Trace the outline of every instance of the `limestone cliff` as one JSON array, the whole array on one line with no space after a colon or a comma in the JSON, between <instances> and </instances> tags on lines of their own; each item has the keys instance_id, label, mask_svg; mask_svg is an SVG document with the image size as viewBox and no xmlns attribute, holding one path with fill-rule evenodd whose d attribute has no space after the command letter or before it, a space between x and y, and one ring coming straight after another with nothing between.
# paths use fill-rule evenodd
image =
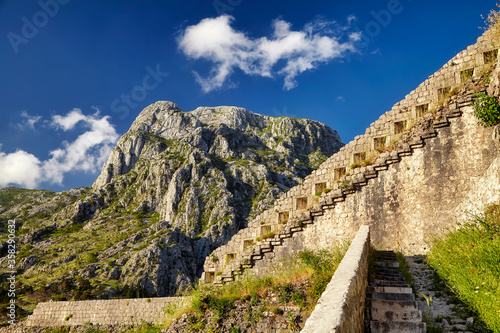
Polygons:
<instances>
[{"instance_id":1,"label":"limestone cliff","mask_svg":"<svg viewBox=\"0 0 500 333\"><path fill-rule=\"evenodd\" d=\"M20 263L22 283L51 294L57 293L71 297L70 288L81 290L77 296L82 298L120 295L172 295L189 288L201 273L205 257L215 248L225 243L253 217L269 207L278 196L301 182L305 176L343 146L337 133L328 127L316 121L283 117L277 118L256 114L244 109L235 107L202 107L190 112L184 112L173 102L157 102L144 109L119 141L92 187L87 189L72 190L61 194L52 193L49 199L36 204L25 201L13 207L4 207L0 219L16 218L20 236ZM66 289L61 289L61 281L65 281Z\"/></svg>"}]
</instances>

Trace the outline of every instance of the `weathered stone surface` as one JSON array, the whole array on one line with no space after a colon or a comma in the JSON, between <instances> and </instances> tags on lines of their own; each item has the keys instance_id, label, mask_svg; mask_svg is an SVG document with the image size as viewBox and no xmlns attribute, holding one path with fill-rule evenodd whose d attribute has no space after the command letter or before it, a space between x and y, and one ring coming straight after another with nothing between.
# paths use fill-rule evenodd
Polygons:
<instances>
[{"instance_id":1,"label":"weathered stone surface","mask_svg":"<svg viewBox=\"0 0 500 333\"><path fill-rule=\"evenodd\" d=\"M91 324L96 325L130 325L139 324L143 322L158 324L163 323L163 311L169 304L183 302L188 300L180 297L166 297L164 298L120 299L118 300L99 300L64 302L51 302L39 303L32 314L28 319L24 326L31 327L70 326L87 325Z\"/></svg>"},{"instance_id":2,"label":"weathered stone surface","mask_svg":"<svg viewBox=\"0 0 500 333\"><path fill-rule=\"evenodd\" d=\"M262 213L249 223L249 227L238 232L227 244L213 252L213 256L223 259L226 253L240 253L245 243L249 244L260 236L259 224L270 224L273 232L285 240L282 244L274 247L272 253L261 260L252 261L249 265L257 273L274 260L280 260L301 251L321 248L352 237L361 224L369 224L373 229L373 242L389 249L396 247L410 253L422 253L427 251L425 239L454 225L469 212L481 210L484 205L498 201L500 197L500 164L496 146L497 139L492 140L493 129L485 129L479 126L471 111L474 92L491 89L482 81L491 66L483 55L493 49L487 33L478 39L477 43L459 54L372 124L365 134L356 138L327 160L300 185L293 188L277 200L273 208ZM310 215L312 224L291 238L285 238L281 231L302 222L304 212ZM211 262L206 259L204 279L208 281L218 271L229 275L223 261ZM472 67L478 79L463 82L459 72ZM494 60L492 78L500 76ZM439 90L444 88L452 92L446 99ZM288 214L286 223L280 221L279 214ZM372 166L360 167L360 164L371 162ZM498 85L499 80L492 80L492 86ZM318 187L326 189L323 193L317 191Z\"/></svg>"},{"instance_id":3,"label":"weathered stone surface","mask_svg":"<svg viewBox=\"0 0 500 333\"><path fill-rule=\"evenodd\" d=\"M357 234L330 282L318 302L315 308L301 332L305 333L332 332L359 333L364 332L364 309L366 288L368 283L368 256L370 245L370 232L368 226L362 226Z\"/></svg>"}]
</instances>

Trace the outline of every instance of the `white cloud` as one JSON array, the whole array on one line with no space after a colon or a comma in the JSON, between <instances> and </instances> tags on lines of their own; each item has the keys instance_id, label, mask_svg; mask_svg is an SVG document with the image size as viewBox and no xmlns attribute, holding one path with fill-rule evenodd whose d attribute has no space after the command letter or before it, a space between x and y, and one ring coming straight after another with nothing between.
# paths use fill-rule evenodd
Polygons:
<instances>
[{"instance_id":1,"label":"white cloud","mask_svg":"<svg viewBox=\"0 0 500 333\"><path fill-rule=\"evenodd\" d=\"M345 102L345 98L343 96L339 96L336 98L336 102Z\"/></svg>"},{"instance_id":2,"label":"white cloud","mask_svg":"<svg viewBox=\"0 0 500 333\"><path fill-rule=\"evenodd\" d=\"M35 124L40 121L42 117L40 116L30 116L26 111L22 111L20 115L24 119L19 123L14 126L22 130L29 129L34 130L35 128Z\"/></svg>"},{"instance_id":3,"label":"white cloud","mask_svg":"<svg viewBox=\"0 0 500 333\"><path fill-rule=\"evenodd\" d=\"M84 121L88 118L82 114L81 110L77 109L73 109L73 110L69 112L66 116L56 115L52 117L52 125L56 127L57 128L61 128L65 131L67 131L73 129L76 124L81 121Z\"/></svg>"},{"instance_id":4,"label":"white cloud","mask_svg":"<svg viewBox=\"0 0 500 333\"><path fill-rule=\"evenodd\" d=\"M316 68L322 63L326 63L334 59L341 59L348 51L356 52L355 42L360 41L360 35L356 33L347 33L349 27L340 27L335 22L323 21L318 20L308 24L300 31L293 31L289 22L278 19L273 22L274 31L271 37L252 38L232 28L231 24L234 18L225 14L216 18L205 18L197 24L187 27L178 39L179 47L187 56L195 60L202 59L210 61L214 63L209 76L204 79L199 73L194 72L197 81L205 93L224 86L235 69L239 69L249 75L257 75L265 77L273 77L277 74L284 77L284 90L290 90L297 86L296 77L303 72ZM350 17L348 21L349 25L354 19Z\"/></svg>"},{"instance_id":5,"label":"white cloud","mask_svg":"<svg viewBox=\"0 0 500 333\"><path fill-rule=\"evenodd\" d=\"M349 38L350 40L355 42L360 41L361 41L362 37L362 33L360 32L353 32L349 34Z\"/></svg>"},{"instance_id":6,"label":"white cloud","mask_svg":"<svg viewBox=\"0 0 500 333\"><path fill-rule=\"evenodd\" d=\"M21 150L19 150L13 153L7 154L0 152L0 186L3 187L10 184L16 184L24 187L33 188L38 185L41 174L41 169L40 165L41 163L38 158L33 155Z\"/></svg>"},{"instance_id":7,"label":"white cloud","mask_svg":"<svg viewBox=\"0 0 500 333\"><path fill-rule=\"evenodd\" d=\"M7 154L0 151L0 186L15 184L26 187L34 188L45 182L62 185L65 174L71 171L96 172L101 168L118 139L118 135L110 122L108 116L101 117L98 112L92 115L83 115L80 109L75 109L64 116L56 115L52 117L51 127L65 131L73 130L80 121L86 130L72 142L64 141L61 147L50 152L51 158L42 162L35 156L19 149L14 153Z\"/></svg>"}]
</instances>

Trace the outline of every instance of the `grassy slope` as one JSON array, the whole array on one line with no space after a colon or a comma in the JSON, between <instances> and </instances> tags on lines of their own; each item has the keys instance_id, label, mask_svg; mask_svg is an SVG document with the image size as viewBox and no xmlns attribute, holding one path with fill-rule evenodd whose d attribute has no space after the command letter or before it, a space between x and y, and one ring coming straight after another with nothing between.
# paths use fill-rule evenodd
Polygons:
<instances>
[{"instance_id":1,"label":"grassy slope","mask_svg":"<svg viewBox=\"0 0 500 333\"><path fill-rule=\"evenodd\" d=\"M439 237L435 237L432 241L432 248L427 261L447 283L463 302L473 309L493 332L500 332L500 205L493 205L486 210L483 216L476 217L460 225L458 229Z\"/></svg>"},{"instance_id":2,"label":"grassy slope","mask_svg":"<svg viewBox=\"0 0 500 333\"><path fill-rule=\"evenodd\" d=\"M270 269L269 275L259 278L252 276L246 276L239 280L219 287L208 285L200 286L190 294L191 302L168 310L166 324L168 326L183 314L187 312L190 325L188 329L206 331L217 330L229 325L237 331L240 329L233 321L231 312L236 301L247 302L248 313L244 315L245 321L241 329L249 329L259 321L264 311L270 311L278 315L283 315L279 308L288 305L300 306L303 323L307 319L332 277L348 248L349 244L345 243L329 251L312 252L308 251L300 253L299 258L293 258ZM298 286L305 285L305 289ZM258 311L251 311L252 307Z\"/></svg>"}]
</instances>

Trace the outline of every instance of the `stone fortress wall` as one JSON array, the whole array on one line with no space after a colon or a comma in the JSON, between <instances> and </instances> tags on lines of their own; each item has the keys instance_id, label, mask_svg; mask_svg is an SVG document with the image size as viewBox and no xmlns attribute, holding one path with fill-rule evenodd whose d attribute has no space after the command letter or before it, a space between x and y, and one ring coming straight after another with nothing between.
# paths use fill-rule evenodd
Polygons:
<instances>
[{"instance_id":1,"label":"stone fortress wall","mask_svg":"<svg viewBox=\"0 0 500 333\"><path fill-rule=\"evenodd\" d=\"M171 303L180 301L184 298L174 297L165 297L161 298L122 299L104 300L71 301L57 302L47 302L39 303L36 307L33 314L27 318L26 327L68 326L94 324L103 325L140 325L144 322L162 324L164 319L164 309Z\"/></svg>"},{"instance_id":2,"label":"stone fortress wall","mask_svg":"<svg viewBox=\"0 0 500 333\"><path fill-rule=\"evenodd\" d=\"M452 225L451 212L467 205L463 202L474 190L474 186L488 171L495 159L495 148L491 139L491 129L480 128L470 114L473 91L467 91L466 84L476 82L497 62L498 48L492 44L487 31L477 42L458 54L367 128L365 134L358 136L326 161L300 185L293 188L276 201L275 205L249 222L248 227L239 231L227 244L217 249L206 259L202 281L218 283L231 281L246 268L253 268L257 274L276 258L283 258L303 249L316 249L329 246L340 240L351 238L362 224L372 225L373 243L383 247L398 247L406 252L419 253L426 251L425 239L430 234Z\"/></svg>"}]
</instances>

